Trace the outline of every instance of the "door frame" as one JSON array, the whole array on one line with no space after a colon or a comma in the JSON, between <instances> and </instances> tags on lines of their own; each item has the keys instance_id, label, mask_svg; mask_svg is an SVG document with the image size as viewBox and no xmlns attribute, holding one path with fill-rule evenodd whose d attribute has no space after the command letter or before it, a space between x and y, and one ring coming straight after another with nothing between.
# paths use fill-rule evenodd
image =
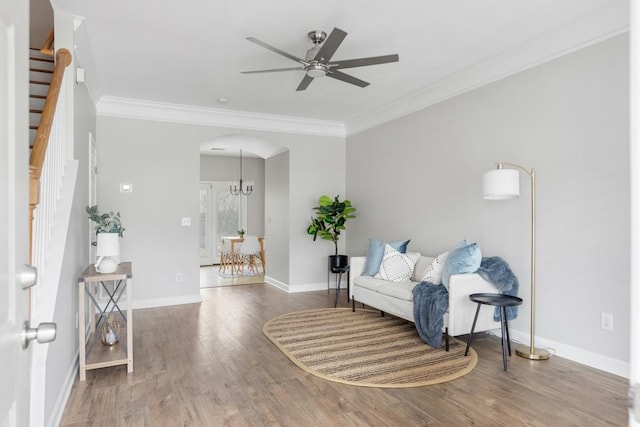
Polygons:
<instances>
[{"instance_id":1,"label":"door frame","mask_svg":"<svg viewBox=\"0 0 640 427\"><path fill-rule=\"evenodd\" d=\"M89 132L89 138L88 142L89 146L88 154L89 158L89 168L88 172L89 176L89 190L88 198L89 202L88 205L92 206L97 204L98 184L98 151L96 138L92 132ZM89 230L88 238L89 236L89 259L92 264L96 259L96 251L97 247L93 245L97 239L95 229L94 223L90 221L88 222Z\"/></svg>"}]
</instances>

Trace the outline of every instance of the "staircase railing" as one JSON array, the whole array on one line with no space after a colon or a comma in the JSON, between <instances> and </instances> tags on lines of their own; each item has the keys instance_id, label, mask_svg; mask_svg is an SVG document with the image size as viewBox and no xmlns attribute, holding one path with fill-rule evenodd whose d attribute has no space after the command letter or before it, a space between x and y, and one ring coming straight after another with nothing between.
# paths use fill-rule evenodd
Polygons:
<instances>
[{"instance_id":1,"label":"staircase railing","mask_svg":"<svg viewBox=\"0 0 640 427\"><path fill-rule=\"evenodd\" d=\"M54 35L54 31L52 28L49 33L41 49L40 50L41 53L46 55L53 56Z\"/></svg>"},{"instance_id":2,"label":"staircase railing","mask_svg":"<svg viewBox=\"0 0 640 427\"><path fill-rule=\"evenodd\" d=\"M34 253L34 248L41 252L46 246L47 235L50 235L51 219L40 218L38 222L39 231L34 234L34 212L40 201L40 193L41 181L45 182L47 187L43 194L51 194L46 203L55 203L63 175L63 169L67 160L67 138L63 136L50 137L60 132L67 132L64 123L56 125L62 121L61 116L64 112L65 108L60 108L57 115L56 110L64 76L65 68L71 63L72 57L70 52L64 48L57 51L54 71L42 115L41 121L38 127L30 159L29 173L30 177L29 190L29 227L30 233L29 237L31 261L32 265L36 259L44 257L44 254ZM46 206L40 211L52 217L56 210L54 206ZM47 151L50 140L53 148L51 155L47 156ZM34 235L44 241L34 242ZM46 179L41 180L44 170Z\"/></svg>"}]
</instances>

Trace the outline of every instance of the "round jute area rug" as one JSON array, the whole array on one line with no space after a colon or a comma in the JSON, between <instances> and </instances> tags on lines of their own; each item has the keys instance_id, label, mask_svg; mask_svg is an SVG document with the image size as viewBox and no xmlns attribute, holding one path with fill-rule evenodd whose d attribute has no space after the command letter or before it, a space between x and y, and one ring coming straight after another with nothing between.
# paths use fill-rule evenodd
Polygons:
<instances>
[{"instance_id":1,"label":"round jute area rug","mask_svg":"<svg viewBox=\"0 0 640 427\"><path fill-rule=\"evenodd\" d=\"M450 349L447 353L444 348L435 349L421 341L413 323L391 316L382 317L378 311L359 309L355 313L346 308L328 308L289 313L268 321L263 328L264 333L292 362L309 373L331 381L358 386L392 388L414 387L435 384L453 380L470 372L477 364L477 353L471 348L468 356L464 356L466 344L454 338L450 338Z\"/></svg>"}]
</instances>

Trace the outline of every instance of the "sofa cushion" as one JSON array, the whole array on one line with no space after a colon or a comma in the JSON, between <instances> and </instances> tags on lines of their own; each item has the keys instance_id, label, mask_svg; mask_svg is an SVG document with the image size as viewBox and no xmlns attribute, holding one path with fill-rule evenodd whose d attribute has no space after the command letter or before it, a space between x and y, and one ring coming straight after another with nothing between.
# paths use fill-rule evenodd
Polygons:
<instances>
[{"instance_id":1,"label":"sofa cushion","mask_svg":"<svg viewBox=\"0 0 640 427\"><path fill-rule=\"evenodd\" d=\"M369 276L375 276L379 271L384 254L385 248L385 243L386 242L370 238L366 261L362 275ZM390 246L401 253L405 253L408 244L411 240L404 240L402 241L388 243Z\"/></svg>"},{"instance_id":2,"label":"sofa cushion","mask_svg":"<svg viewBox=\"0 0 640 427\"><path fill-rule=\"evenodd\" d=\"M376 292L378 292L380 286L390 283L388 281L381 279L377 279L373 277L369 276L356 276L353 282L355 286L356 286Z\"/></svg>"},{"instance_id":3,"label":"sofa cushion","mask_svg":"<svg viewBox=\"0 0 640 427\"><path fill-rule=\"evenodd\" d=\"M426 269L424 273L420 279L420 281L424 281L429 282L433 284L438 285L442 284L442 272L446 261L449 255L449 252L444 252L436 257Z\"/></svg>"},{"instance_id":4,"label":"sofa cushion","mask_svg":"<svg viewBox=\"0 0 640 427\"><path fill-rule=\"evenodd\" d=\"M407 282L393 283L386 281L378 287L378 291L381 295L385 295L406 301L413 301L413 289L417 284L416 282L408 281Z\"/></svg>"},{"instance_id":5,"label":"sofa cushion","mask_svg":"<svg viewBox=\"0 0 640 427\"><path fill-rule=\"evenodd\" d=\"M414 269L413 275L410 281L420 282L427 268L431 265L433 258L426 256L421 255L416 262Z\"/></svg>"},{"instance_id":6,"label":"sofa cushion","mask_svg":"<svg viewBox=\"0 0 640 427\"><path fill-rule=\"evenodd\" d=\"M451 275L459 274L472 273L476 271L481 266L482 255L479 246L475 243L464 246L460 245L450 253L445 262L442 273L442 283L448 290L449 286L449 279Z\"/></svg>"},{"instance_id":7,"label":"sofa cushion","mask_svg":"<svg viewBox=\"0 0 640 427\"><path fill-rule=\"evenodd\" d=\"M420 255L416 254L404 254L394 249L389 245L385 245L385 250L382 262L378 273L374 277L396 282L404 282L409 281L412 276L416 261Z\"/></svg>"}]
</instances>

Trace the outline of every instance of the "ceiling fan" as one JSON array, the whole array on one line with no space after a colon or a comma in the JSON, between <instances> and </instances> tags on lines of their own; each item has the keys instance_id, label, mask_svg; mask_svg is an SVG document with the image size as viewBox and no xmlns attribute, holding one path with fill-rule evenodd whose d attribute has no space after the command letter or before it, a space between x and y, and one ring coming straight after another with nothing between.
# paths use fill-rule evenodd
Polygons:
<instances>
[{"instance_id":1,"label":"ceiling fan","mask_svg":"<svg viewBox=\"0 0 640 427\"><path fill-rule=\"evenodd\" d=\"M338 70L343 69L388 63L400 61L397 54L337 61L330 61L332 57L348 33L335 27L327 38L325 31L317 30L308 33L308 38L313 42L314 46L308 50L304 60L270 45L253 37L247 37L248 40L281 55L301 64L301 67L248 71L243 71L244 74L276 72L282 71L305 70L305 75L296 90L301 91L307 88L314 78L326 76L361 87L367 87L369 83Z\"/></svg>"}]
</instances>

